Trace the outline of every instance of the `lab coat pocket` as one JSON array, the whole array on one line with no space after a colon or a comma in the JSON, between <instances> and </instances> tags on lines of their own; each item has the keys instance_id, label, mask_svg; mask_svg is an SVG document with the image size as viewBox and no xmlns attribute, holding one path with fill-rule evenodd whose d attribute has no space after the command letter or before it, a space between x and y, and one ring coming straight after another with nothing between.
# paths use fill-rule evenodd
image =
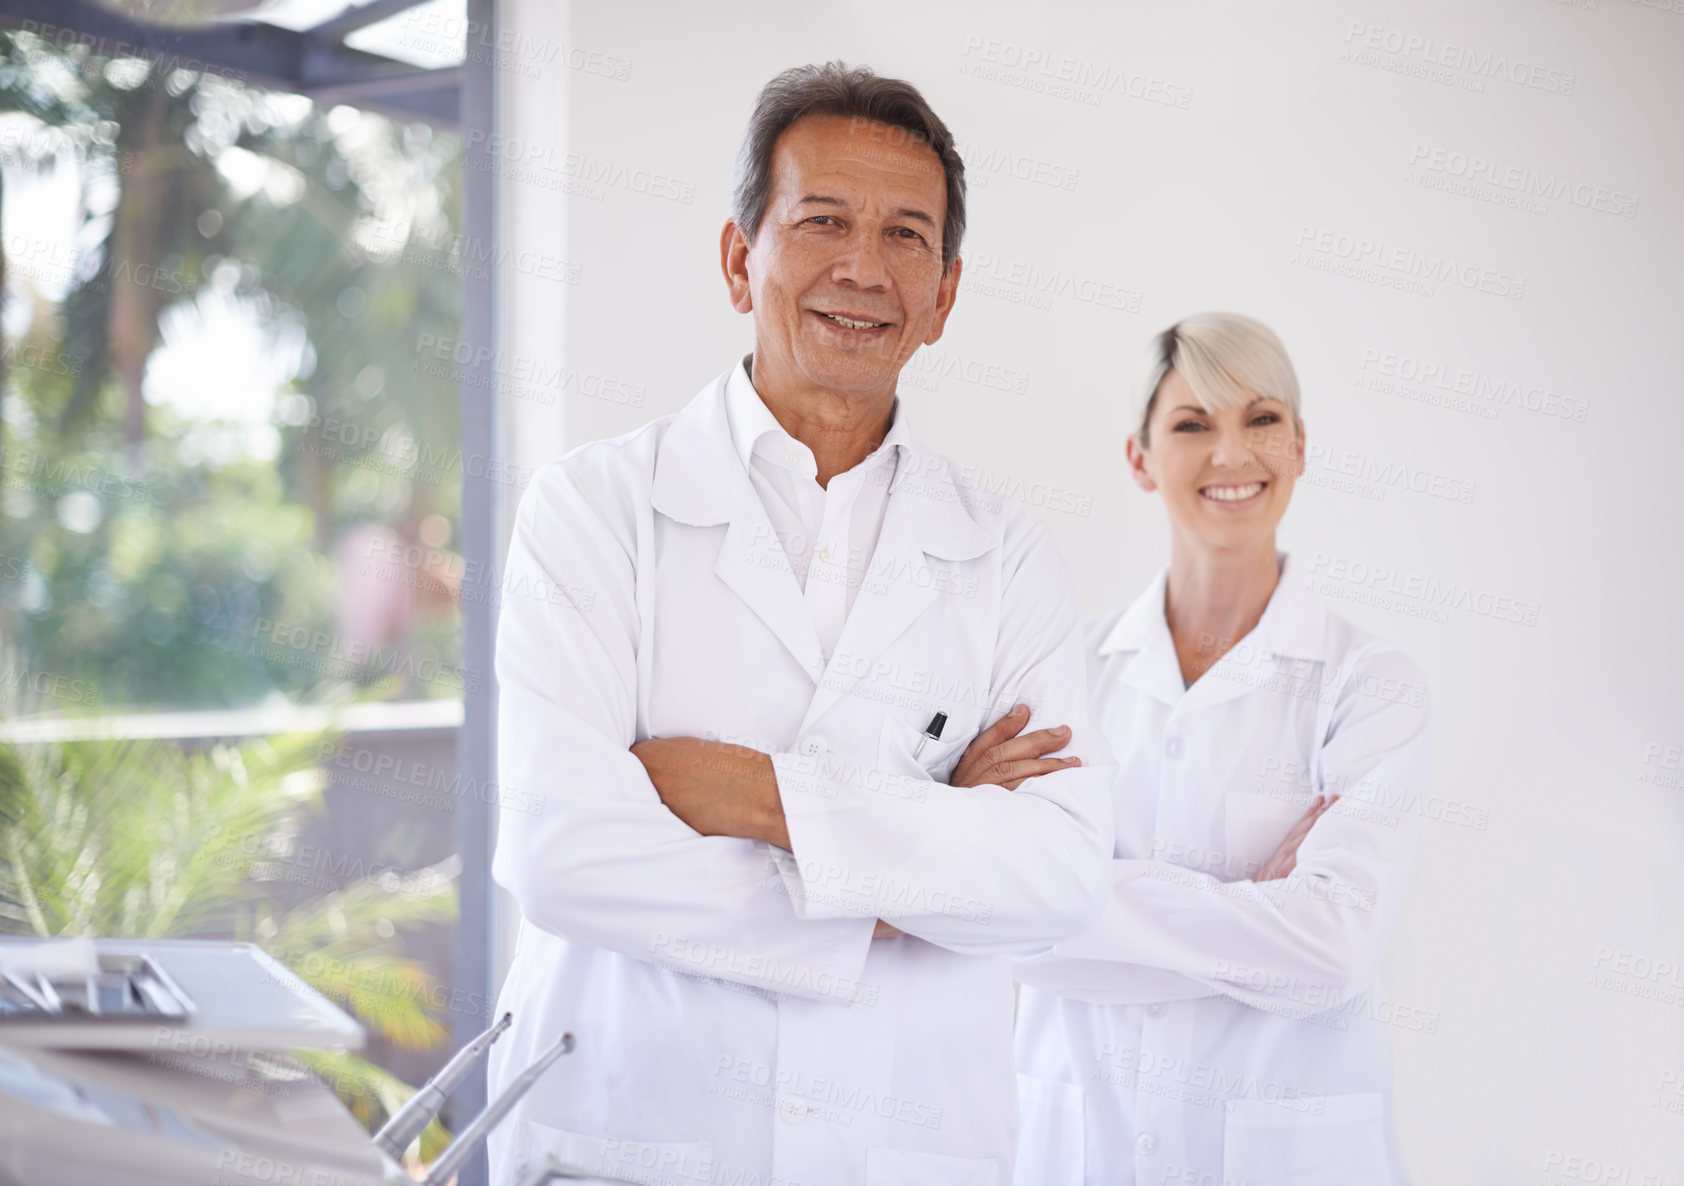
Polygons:
<instances>
[{"instance_id":1,"label":"lab coat pocket","mask_svg":"<svg viewBox=\"0 0 1684 1186\"><path fill-rule=\"evenodd\" d=\"M1287 798L1243 792L1231 792L1224 795L1224 872L1230 878L1249 878L1255 875L1274 853L1293 826L1303 815L1314 800L1313 796Z\"/></svg>"},{"instance_id":2,"label":"lab coat pocket","mask_svg":"<svg viewBox=\"0 0 1684 1186\"><path fill-rule=\"evenodd\" d=\"M1082 1089L1079 1085L1019 1074L1020 1130L1014 1181L1019 1186L1080 1186L1084 1178L1085 1139Z\"/></svg>"},{"instance_id":3,"label":"lab coat pocket","mask_svg":"<svg viewBox=\"0 0 1684 1186\"><path fill-rule=\"evenodd\" d=\"M943 731L943 739L925 740L921 751L918 747L926 722L914 724L891 713L884 716L880 737L876 774L882 776L884 793L917 794L916 790L904 786L908 781L929 780L947 783L973 734L963 728L960 721L949 719Z\"/></svg>"},{"instance_id":4,"label":"lab coat pocket","mask_svg":"<svg viewBox=\"0 0 1684 1186\"><path fill-rule=\"evenodd\" d=\"M916 1151L885 1148L867 1149L866 1166L866 1186L998 1186L998 1162L992 1158L966 1158Z\"/></svg>"},{"instance_id":5,"label":"lab coat pocket","mask_svg":"<svg viewBox=\"0 0 1684 1186\"><path fill-rule=\"evenodd\" d=\"M517 1126L514 1163L523 1169L550 1154L576 1172L643 1183L647 1186L688 1186L712 1180L711 1142L649 1142L577 1133L525 1119Z\"/></svg>"},{"instance_id":6,"label":"lab coat pocket","mask_svg":"<svg viewBox=\"0 0 1684 1186\"><path fill-rule=\"evenodd\" d=\"M1226 1105L1223 1174L1225 1180L1239 1186L1377 1186L1393 1181L1387 1146L1382 1095L1373 1092L1301 1097L1288 1105L1261 1100L1228 1100ZM1298 1107L1311 1101L1321 1107Z\"/></svg>"}]
</instances>

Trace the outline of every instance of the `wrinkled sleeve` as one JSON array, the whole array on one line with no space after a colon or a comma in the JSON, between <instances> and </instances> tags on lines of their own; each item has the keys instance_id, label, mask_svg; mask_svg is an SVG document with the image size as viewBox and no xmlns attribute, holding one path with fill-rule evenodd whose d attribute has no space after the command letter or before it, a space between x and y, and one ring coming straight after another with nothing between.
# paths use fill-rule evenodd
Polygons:
<instances>
[{"instance_id":1,"label":"wrinkled sleeve","mask_svg":"<svg viewBox=\"0 0 1684 1186\"><path fill-rule=\"evenodd\" d=\"M1429 770L1428 703L1404 703L1363 689L1426 686L1423 674L1407 657L1390 648L1376 647L1355 658L1351 677L1343 681L1321 753L1321 792L1343 796L1305 835L1293 874L1278 880L1221 882L1205 874L1158 860L1113 860L1110 894L1098 925L1045 957L1017 965L1018 979L1061 995L1103 1004L1176 999L1219 993L1262 1009L1300 1017L1335 1007L1374 980L1399 909L1416 846ZM1169 995L1142 998L1157 982Z\"/></svg>"},{"instance_id":2,"label":"wrinkled sleeve","mask_svg":"<svg viewBox=\"0 0 1684 1186\"><path fill-rule=\"evenodd\" d=\"M636 604L637 500L603 449L588 447L537 472L519 507L505 571L496 652L499 691L498 760L504 791L493 871L532 925L565 938L686 971L819 999L852 1001L871 940L872 920L798 918L762 842L699 835L667 808L630 747L636 739L638 609Z\"/></svg>"}]
</instances>

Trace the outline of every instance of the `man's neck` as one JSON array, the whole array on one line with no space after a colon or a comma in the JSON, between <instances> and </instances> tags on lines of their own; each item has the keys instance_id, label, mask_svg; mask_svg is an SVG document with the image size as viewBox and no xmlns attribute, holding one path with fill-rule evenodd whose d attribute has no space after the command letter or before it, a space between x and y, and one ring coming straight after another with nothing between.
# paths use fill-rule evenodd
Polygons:
<instances>
[{"instance_id":1,"label":"man's neck","mask_svg":"<svg viewBox=\"0 0 1684 1186\"><path fill-rule=\"evenodd\" d=\"M763 367L758 375L751 359L747 367L754 389L783 429L813 452L817 468L816 479L821 488L827 488L831 478L854 468L880 446L890 427L896 393L891 389L875 392L840 391L768 381Z\"/></svg>"}]
</instances>

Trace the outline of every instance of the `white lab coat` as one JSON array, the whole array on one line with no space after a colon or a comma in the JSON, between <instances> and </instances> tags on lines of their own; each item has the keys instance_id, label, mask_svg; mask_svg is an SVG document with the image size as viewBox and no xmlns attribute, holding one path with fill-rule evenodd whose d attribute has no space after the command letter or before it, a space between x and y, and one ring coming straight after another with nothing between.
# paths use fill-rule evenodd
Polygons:
<instances>
[{"instance_id":1,"label":"white lab coat","mask_svg":"<svg viewBox=\"0 0 1684 1186\"><path fill-rule=\"evenodd\" d=\"M1080 622L1072 583L1047 529L1021 505L960 489L950 464L921 447L902 455L875 554L828 665L792 570L729 438L721 375L680 412L613 440L585 445L539 471L520 505L506 571L498 643L500 781L505 791L493 871L523 912L515 958L497 1007L514 1011L513 1029L491 1051L494 1093L563 1030L578 1040L491 1141L493 1182L503 1183L526 1156L546 1149L591 1169L658 1183L1006 1184L1014 1161L1017 1097L1012 1059L1012 956L1042 952L1093 924L1109 890L1111 767L1087 712ZM664 807L629 745L672 735L725 740L772 753L794 854L755 841L698 835ZM970 738L1018 699L1034 707L1033 728L1069 722L1084 765L1004 789L945 784ZM947 712L946 731L914 758L916 741L935 711ZM875 918L892 920L908 937L872 941ZM518 809L541 796L542 814Z\"/></svg>"},{"instance_id":2,"label":"white lab coat","mask_svg":"<svg viewBox=\"0 0 1684 1186\"><path fill-rule=\"evenodd\" d=\"M1389 1026L1436 1029L1436 1013L1377 994L1378 972L1428 802L1427 701L1423 675L1406 656L1328 611L1300 566L1289 560L1258 627L1188 690L1184 687L1164 613L1165 573L1133 604L1090 622L1088 634L1093 711L1117 758L1113 891L1099 926L1047 956L1021 963L1017 1044L1023 1126L1016 1181L1024 1186L1149 1183L1153 1186L1377 1186L1404 1181L1391 1128ZM1320 791L1343 795L1301 843L1295 872L1282 882L1249 880Z\"/></svg>"}]
</instances>

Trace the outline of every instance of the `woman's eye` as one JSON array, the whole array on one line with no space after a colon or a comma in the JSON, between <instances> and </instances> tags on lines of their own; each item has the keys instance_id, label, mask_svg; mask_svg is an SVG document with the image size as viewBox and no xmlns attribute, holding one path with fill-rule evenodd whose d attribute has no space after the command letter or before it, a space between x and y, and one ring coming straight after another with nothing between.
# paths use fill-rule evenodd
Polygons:
<instances>
[{"instance_id":1,"label":"woman's eye","mask_svg":"<svg viewBox=\"0 0 1684 1186\"><path fill-rule=\"evenodd\" d=\"M833 222L833 216L820 215L816 216L811 216L808 221L816 224L825 225L831 225Z\"/></svg>"},{"instance_id":2,"label":"woman's eye","mask_svg":"<svg viewBox=\"0 0 1684 1186\"><path fill-rule=\"evenodd\" d=\"M1173 431L1179 432L1202 431L1205 426L1199 421L1190 419L1179 422L1175 425Z\"/></svg>"},{"instance_id":3,"label":"woman's eye","mask_svg":"<svg viewBox=\"0 0 1684 1186\"><path fill-rule=\"evenodd\" d=\"M1270 425L1279 422L1279 416L1271 412L1260 414L1250 422L1252 426L1257 427Z\"/></svg>"}]
</instances>

